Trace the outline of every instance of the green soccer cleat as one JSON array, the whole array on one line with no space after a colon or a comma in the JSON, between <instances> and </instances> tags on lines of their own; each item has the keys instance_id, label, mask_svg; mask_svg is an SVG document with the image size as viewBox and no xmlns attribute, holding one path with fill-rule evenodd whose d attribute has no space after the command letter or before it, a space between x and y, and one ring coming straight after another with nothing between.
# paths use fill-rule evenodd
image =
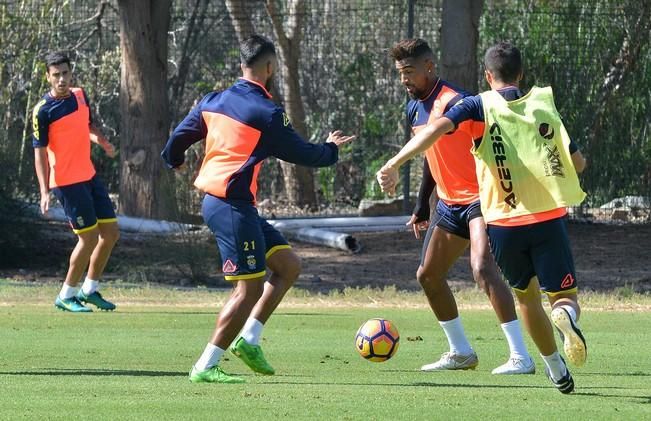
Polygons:
<instances>
[{"instance_id":1,"label":"green soccer cleat","mask_svg":"<svg viewBox=\"0 0 651 421\"><path fill-rule=\"evenodd\" d=\"M88 295L87 295L80 289L77 294L76 298L83 303L89 303L94 305L101 310L110 311L115 310L116 306L112 303L104 299L98 291L96 291Z\"/></svg>"},{"instance_id":2,"label":"green soccer cleat","mask_svg":"<svg viewBox=\"0 0 651 421\"><path fill-rule=\"evenodd\" d=\"M265 375L271 375L275 374L275 371L265 359L261 347L258 345L251 345L241 336L230 349L233 354L238 357L250 368L255 372Z\"/></svg>"},{"instance_id":3,"label":"green soccer cleat","mask_svg":"<svg viewBox=\"0 0 651 421\"><path fill-rule=\"evenodd\" d=\"M230 375L226 373L217 365L202 371L196 370L194 365L189 374L189 380L193 383L213 383L234 384L245 383L244 379L240 377Z\"/></svg>"},{"instance_id":4,"label":"green soccer cleat","mask_svg":"<svg viewBox=\"0 0 651 421\"><path fill-rule=\"evenodd\" d=\"M83 305L76 297L72 297L67 299L61 299L58 295L54 304L56 308L65 311L82 313L87 312L91 312L93 310Z\"/></svg>"}]
</instances>

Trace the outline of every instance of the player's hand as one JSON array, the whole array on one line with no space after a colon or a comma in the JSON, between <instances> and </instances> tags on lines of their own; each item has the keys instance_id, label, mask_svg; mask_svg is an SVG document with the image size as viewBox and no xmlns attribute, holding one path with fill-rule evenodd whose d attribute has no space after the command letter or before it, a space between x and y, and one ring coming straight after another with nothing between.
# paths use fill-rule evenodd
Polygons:
<instances>
[{"instance_id":1,"label":"player's hand","mask_svg":"<svg viewBox=\"0 0 651 421\"><path fill-rule=\"evenodd\" d=\"M408 222L407 221L406 225L411 227L414 233L416 239L420 239L421 237L421 231L426 231L429 227L429 220L428 220L417 222L418 217L416 215L412 215Z\"/></svg>"},{"instance_id":2,"label":"player's hand","mask_svg":"<svg viewBox=\"0 0 651 421\"><path fill-rule=\"evenodd\" d=\"M390 195L395 194L395 190L397 186L399 178L398 169L392 166L386 164L377 172L376 176L377 180L381 187L382 191Z\"/></svg>"},{"instance_id":3,"label":"player's hand","mask_svg":"<svg viewBox=\"0 0 651 421\"><path fill-rule=\"evenodd\" d=\"M338 146L344 145L344 144L348 143L356 138L357 137L353 135L351 136L344 135L342 131L340 130L336 130L334 131L329 133L329 136L326 142L329 143L333 143Z\"/></svg>"},{"instance_id":4,"label":"player's hand","mask_svg":"<svg viewBox=\"0 0 651 421\"><path fill-rule=\"evenodd\" d=\"M47 215L49 210L49 206L50 198L49 192L41 192L40 207L41 212L43 215Z\"/></svg>"},{"instance_id":5,"label":"player's hand","mask_svg":"<svg viewBox=\"0 0 651 421\"><path fill-rule=\"evenodd\" d=\"M110 158L114 158L115 156L115 149L114 145L109 142L108 140L104 140L101 145L106 155Z\"/></svg>"}]
</instances>

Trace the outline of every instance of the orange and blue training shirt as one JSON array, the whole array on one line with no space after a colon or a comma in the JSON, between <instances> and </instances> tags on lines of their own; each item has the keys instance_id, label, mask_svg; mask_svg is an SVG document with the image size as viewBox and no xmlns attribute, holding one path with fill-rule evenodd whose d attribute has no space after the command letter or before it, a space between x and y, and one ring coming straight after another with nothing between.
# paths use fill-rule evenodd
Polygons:
<instances>
[{"instance_id":1,"label":"orange and blue training shirt","mask_svg":"<svg viewBox=\"0 0 651 421\"><path fill-rule=\"evenodd\" d=\"M205 155L198 175L194 183L199 190L220 198L241 200L256 203L257 178L264 159L273 156L285 161L305 166L320 167L331 165L338 161L338 148L334 143L314 144L304 141L294 130L283 108L271 101L271 96L265 88L256 82L241 78L224 92L213 92L204 97L175 129L161 154L168 167L176 168L183 164L185 151L193 144L206 138Z\"/></svg>"},{"instance_id":2,"label":"orange and blue training shirt","mask_svg":"<svg viewBox=\"0 0 651 421\"><path fill-rule=\"evenodd\" d=\"M445 135L424 153L428 171L424 171L424 186L419 194L419 203L429 200L434 184L431 179L435 181L438 197L447 204L466 205L479 200L479 189L476 177L475 162L470 152L475 138L483 136L483 127L478 128L469 120L460 126L460 130ZM415 133L444 114L463 98L470 94L439 78L427 98L409 101L407 105L407 115L413 131ZM417 214L420 204L413 213Z\"/></svg>"},{"instance_id":3,"label":"orange and blue training shirt","mask_svg":"<svg viewBox=\"0 0 651 421\"><path fill-rule=\"evenodd\" d=\"M92 120L88 100L85 94L81 88L72 88L70 95L60 98L54 97L49 93L45 94L35 107L33 113L33 128L32 143L35 148L47 147L49 167L49 187L53 188L73 184L90 180L95 174L95 169L91 160L90 127Z\"/></svg>"}]
</instances>

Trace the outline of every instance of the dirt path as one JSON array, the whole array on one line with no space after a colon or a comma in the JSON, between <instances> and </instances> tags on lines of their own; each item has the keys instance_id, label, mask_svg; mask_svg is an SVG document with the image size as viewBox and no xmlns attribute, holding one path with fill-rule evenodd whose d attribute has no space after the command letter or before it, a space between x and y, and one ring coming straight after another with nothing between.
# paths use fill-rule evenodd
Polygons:
<instances>
[{"instance_id":1,"label":"dirt path","mask_svg":"<svg viewBox=\"0 0 651 421\"><path fill-rule=\"evenodd\" d=\"M419 263L421 243L407 232L387 234L361 234L356 236L365 248L362 254L352 256L332 250L302 244L297 248L304 259L304 273L301 279L302 285L325 289L360 284L378 286L395 284L398 288L415 289L420 288L414 276ZM615 226L570 224L569 228L579 283L582 289L601 291L627 286L638 292L651 291L651 226ZM449 284L459 287L473 286L467 251L448 273Z\"/></svg>"},{"instance_id":2,"label":"dirt path","mask_svg":"<svg viewBox=\"0 0 651 421\"><path fill-rule=\"evenodd\" d=\"M419 263L421 244L410 232L396 233L369 233L356 235L363 246L363 251L355 256L337 250L295 242L294 249L303 257L303 272L296 285L314 291L323 291L358 286L380 287L394 284L399 289L416 290L420 288L414 276ZM219 272L219 264L213 240L208 235L195 238L149 236L124 233L108 266L107 279L121 279L130 282L149 282L182 285L204 284L210 286L226 286ZM651 225L620 226L569 224L580 288L601 291L624 287L639 292L651 292ZM36 249L28 262L4 266L0 276L35 281L59 281L63 278L69 252L74 245L74 239L64 224L46 223L43 227L51 246ZM467 252L449 272L449 282L455 287L469 287L473 285Z\"/></svg>"}]
</instances>

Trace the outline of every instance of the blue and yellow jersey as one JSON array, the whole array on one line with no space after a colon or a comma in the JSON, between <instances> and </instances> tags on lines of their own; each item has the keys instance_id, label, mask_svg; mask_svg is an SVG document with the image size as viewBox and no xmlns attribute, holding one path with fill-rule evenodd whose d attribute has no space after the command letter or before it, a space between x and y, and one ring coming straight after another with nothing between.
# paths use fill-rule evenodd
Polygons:
<instances>
[{"instance_id":1,"label":"blue and yellow jersey","mask_svg":"<svg viewBox=\"0 0 651 421\"><path fill-rule=\"evenodd\" d=\"M95 174L95 170L91 160L90 149L90 126L92 122L88 99L81 88L72 88L70 95L62 98L56 98L47 93L42 98L36 105L33 111L33 128L32 143L35 148L47 147L49 167L49 188L73 184L90 180Z\"/></svg>"},{"instance_id":2,"label":"blue and yellow jersey","mask_svg":"<svg viewBox=\"0 0 651 421\"><path fill-rule=\"evenodd\" d=\"M195 142L206 139L205 154L199 173L194 183L199 190L221 198L243 200L255 203L257 189L257 178L263 161L268 157L273 156L285 161L305 166L320 167L332 165L338 160L338 148L334 143L312 144L304 141L294 130L284 110L270 100L271 96L263 86L255 82L241 78L232 86L223 92L213 92L204 97L199 103L174 130L161 154L169 168L175 168L184 163L184 152Z\"/></svg>"},{"instance_id":3,"label":"blue and yellow jersey","mask_svg":"<svg viewBox=\"0 0 651 421\"><path fill-rule=\"evenodd\" d=\"M471 204L479 199L479 190L476 178L474 159L470 152L475 138L483 136L483 127L476 129L470 122L463 125L461 130L445 135L425 152L426 160L432 177L435 182L439 198L448 204ZM407 105L407 115L412 127L412 131L415 133L444 114L463 98L470 94L443 80L439 79L428 96L421 100L411 100ZM426 199L421 197L419 201L428 200L429 194Z\"/></svg>"}]
</instances>

